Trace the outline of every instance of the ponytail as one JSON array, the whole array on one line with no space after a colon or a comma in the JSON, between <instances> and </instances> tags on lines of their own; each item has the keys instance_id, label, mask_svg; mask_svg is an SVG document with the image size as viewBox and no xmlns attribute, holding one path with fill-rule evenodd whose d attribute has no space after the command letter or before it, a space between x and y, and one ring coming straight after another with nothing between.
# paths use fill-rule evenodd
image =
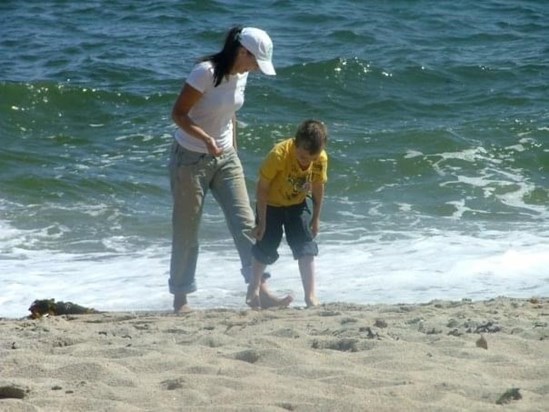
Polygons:
<instances>
[{"instance_id":1,"label":"ponytail","mask_svg":"<svg viewBox=\"0 0 549 412\"><path fill-rule=\"evenodd\" d=\"M200 61L211 61L214 67L214 87L217 87L230 72L236 59L239 47L241 46L240 41L240 35L243 28L242 26L234 26L229 31L226 36L223 48L220 52L202 58Z\"/></svg>"}]
</instances>

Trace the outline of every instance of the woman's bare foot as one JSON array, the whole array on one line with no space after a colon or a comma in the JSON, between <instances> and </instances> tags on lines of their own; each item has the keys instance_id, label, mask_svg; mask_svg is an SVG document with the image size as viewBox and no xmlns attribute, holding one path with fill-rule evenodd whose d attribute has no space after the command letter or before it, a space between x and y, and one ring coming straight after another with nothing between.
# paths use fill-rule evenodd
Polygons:
<instances>
[{"instance_id":1,"label":"woman's bare foot","mask_svg":"<svg viewBox=\"0 0 549 412\"><path fill-rule=\"evenodd\" d=\"M259 290L254 286L250 284L248 287L246 298L246 304L251 308L256 310L261 309L261 305L260 294Z\"/></svg>"},{"instance_id":2,"label":"woman's bare foot","mask_svg":"<svg viewBox=\"0 0 549 412\"><path fill-rule=\"evenodd\" d=\"M290 294L280 298L270 293L266 288L262 286L260 290L260 300L262 309L267 309L275 307L282 308L286 308L293 302L293 298Z\"/></svg>"},{"instance_id":3,"label":"woman's bare foot","mask_svg":"<svg viewBox=\"0 0 549 412\"><path fill-rule=\"evenodd\" d=\"M306 297L305 300L306 306L307 308L314 307L320 305L320 303L316 296L312 296L310 297Z\"/></svg>"},{"instance_id":4,"label":"woman's bare foot","mask_svg":"<svg viewBox=\"0 0 549 412\"><path fill-rule=\"evenodd\" d=\"M174 313L177 314L183 314L191 312L192 310L188 304L186 296L186 294L174 294L174 300L173 305Z\"/></svg>"}]
</instances>

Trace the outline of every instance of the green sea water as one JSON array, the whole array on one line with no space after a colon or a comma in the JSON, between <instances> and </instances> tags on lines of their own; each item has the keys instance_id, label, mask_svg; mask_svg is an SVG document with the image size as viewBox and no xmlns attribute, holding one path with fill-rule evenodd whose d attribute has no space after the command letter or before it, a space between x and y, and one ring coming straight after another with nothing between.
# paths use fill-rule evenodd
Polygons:
<instances>
[{"instance_id":1,"label":"green sea water","mask_svg":"<svg viewBox=\"0 0 549 412\"><path fill-rule=\"evenodd\" d=\"M163 307L167 299L167 263L169 259L171 202L166 166L174 126L170 118L171 107L197 57L219 50L226 30L236 23L267 29L274 42L275 79L253 73L249 78L244 108L239 112L239 147L252 197L259 163L275 142L293 134L298 123L307 118L321 119L328 125L330 166L320 245L326 296L361 302L379 299L419 300L447 296L490 296L510 289L525 294L549 294L549 212L549 4L542 1L393 1L389 2L313 1L179 1L162 0L151 3L100 0L87 2L7 0L0 3L0 302L8 315L16 312L49 278L57 279L49 287L56 298L63 289L70 296L91 302L110 285L130 284L128 295L113 295L112 308L132 308L139 303L130 292L143 287L155 290L145 307ZM218 279L224 261L237 273L236 259L220 209L210 198L202 222L202 283L206 292L198 297L207 306L210 298L226 292L228 305L240 302L238 273ZM285 256L280 289L291 289L298 280L291 258ZM428 280L434 272L439 279L452 279L462 273L464 281L448 287ZM377 278L392 278L390 290L374 286ZM327 286L334 278L342 281L339 291ZM83 286L72 286L84 269Z\"/></svg>"}]
</instances>

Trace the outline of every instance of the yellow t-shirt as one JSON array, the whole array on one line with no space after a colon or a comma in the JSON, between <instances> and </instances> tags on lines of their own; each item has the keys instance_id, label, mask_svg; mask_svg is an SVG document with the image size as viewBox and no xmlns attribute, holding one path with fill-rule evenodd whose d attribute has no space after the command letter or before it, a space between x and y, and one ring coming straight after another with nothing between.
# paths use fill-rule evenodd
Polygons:
<instances>
[{"instance_id":1,"label":"yellow t-shirt","mask_svg":"<svg viewBox=\"0 0 549 412\"><path fill-rule=\"evenodd\" d=\"M296 148L294 139L290 138L275 145L262 164L259 173L262 178L270 182L270 188L267 200L267 204L273 206L288 206L302 203L311 191L312 183L320 182L325 183L327 180L327 166L328 158L324 149L317 160L311 163L307 169L303 170L299 164L296 157Z\"/></svg>"}]
</instances>

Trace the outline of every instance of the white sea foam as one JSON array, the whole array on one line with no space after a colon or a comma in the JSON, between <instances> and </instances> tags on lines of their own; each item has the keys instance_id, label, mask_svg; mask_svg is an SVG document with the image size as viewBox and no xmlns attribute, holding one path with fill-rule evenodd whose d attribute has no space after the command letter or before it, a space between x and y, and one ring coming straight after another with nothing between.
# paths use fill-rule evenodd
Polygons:
<instances>
[{"instance_id":1,"label":"white sea foam","mask_svg":"<svg viewBox=\"0 0 549 412\"><path fill-rule=\"evenodd\" d=\"M374 234L347 241L331 241L319 236L320 254L316 261L317 269L318 295L324 302L339 301L362 303L415 303L439 299L481 299L504 295L518 297L549 296L549 245L547 233L537 235L521 232L486 232L475 236L434 230L426 233L395 233L391 237ZM35 299L53 298L63 301L70 301L101 310L126 311L149 310L169 310L172 302L167 288L169 257L169 244L151 246L141 250L88 254L76 254L17 248L6 248L0 259L0 317L22 317L28 315L28 308ZM239 272L240 264L230 242L227 238L222 244L203 244L197 271L198 291L190 297L192 304L200 308L222 307L243 308L245 286ZM301 282L297 266L284 242L280 249L281 259L269 268L274 275L269 283L276 293L294 293L297 305L303 305ZM0 241L6 246L11 239L26 235L3 224ZM120 244L121 239L112 239L108 244Z\"/></svg>"}]
</instances>

